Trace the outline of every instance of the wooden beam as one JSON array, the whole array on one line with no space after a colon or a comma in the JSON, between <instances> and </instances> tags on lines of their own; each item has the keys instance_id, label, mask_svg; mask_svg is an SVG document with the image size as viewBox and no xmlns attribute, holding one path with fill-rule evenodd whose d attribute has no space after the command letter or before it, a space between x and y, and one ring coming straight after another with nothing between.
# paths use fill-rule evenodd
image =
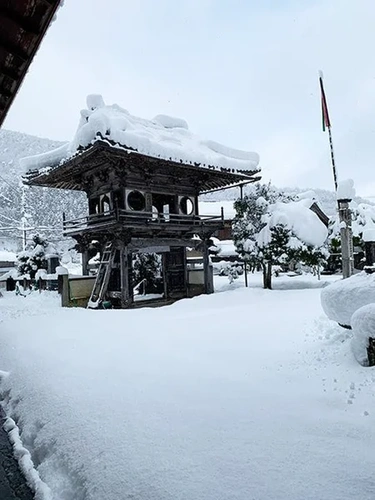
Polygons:
<instances>
[{"instance_id":1,"label":"wooden beam","mask_svg":"<svg viewBox=\"0 0 375 500\"><path fill-rule=\"evenodd\" d=\"M35 22L34 17L30 17L24 16L19 14L13 10L9 10L7 7L0 4L0 16L10 21L15 25L20 28L25 32L30 33L34 35L39 35L41 22L45 14L40 16L40 23Z\"/></svg>"},{"instance_id":2,"label":"wooden beam","mask_svg":"<svg viewBox=\"0 0 375 500\"><path fill-rule=\"evenodd\" d=\"M129 246L129 250L134 251L137 249L157 246L164 247L168 246L171 247L175 246L184 247L190 247L194 248L201 242L198 240L189 239L167 238L149 238L132 238Z\"/></svg>"},{"instance_id":3,"label":"wooden beam","mask_svg":"<svg viewBox=\"0 0 375 500\"><path fill-rule=\"evenodd\" d=\"M29 57L29 54L16 45L11 42L7 41L1 34L1 30L0 33L0 44L7 52L20 58L24 63L28 61Z\"/></svg>"},{"instance_id":4,"label":"wooden beam","mask_svg":"<svg viewBox=\"0 0 375 500\"><path fill-rule=\"evenodd\" d=\"M120 244L120 266L121 288L121 308L125 308L129 307L131 301L130 284L129 261L129 250L127 245L122 242Z\"/></svg>"},{"instance_id":5,"label":"wooden beam","mask_svg":"<svg viewBox=\"0 0 375 500\"><path fill-rule=\"evenodd\" d=\"M208 294L212 294L214 291L213 285L213 281L212 266L210 266L209 257L209 240L205 238L202 244L203 259L204 277L204 285L205 293Z\"/></svg>"},{"instance_id":6,"label":"wooden beam","mask_svg":"<svg viewBox=\"0 0 375 500\"><path fill-rule=\"evenodd\" d=\"M15 81L17 81L20 76L20 72L13 69L9 67L5 66L3 68L2 66L1 72L3 75Z\"/></svg>"}]
</instances>

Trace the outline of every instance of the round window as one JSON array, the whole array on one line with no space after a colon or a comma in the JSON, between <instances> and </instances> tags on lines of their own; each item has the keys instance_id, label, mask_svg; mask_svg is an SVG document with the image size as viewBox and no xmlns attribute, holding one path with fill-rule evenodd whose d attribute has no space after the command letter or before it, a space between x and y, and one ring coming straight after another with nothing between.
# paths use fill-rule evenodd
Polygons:
<instances>
[{"instance_id":1,"label":"round window","mask_svg":"<svg viewBox=\"0 0 375 500\"><path fill-rule=\"evenodd\" d=\"M129 193L127 197L127 203L130 209L136 211L144 211L146 206L146 203L144 194L138 191L134 190Z\"/></svg>"},{"instance_id":2,"label":"round window","mask_svg":"<svg viewBox=\"0 0 375 500\"><path fill-rule=\"evenodd\" d=\"M192 200L189 197L185 196L180 200L180 208L181 212L185 215L192 215L194 211L194 204Z\"/></svg>"}]
</instances>

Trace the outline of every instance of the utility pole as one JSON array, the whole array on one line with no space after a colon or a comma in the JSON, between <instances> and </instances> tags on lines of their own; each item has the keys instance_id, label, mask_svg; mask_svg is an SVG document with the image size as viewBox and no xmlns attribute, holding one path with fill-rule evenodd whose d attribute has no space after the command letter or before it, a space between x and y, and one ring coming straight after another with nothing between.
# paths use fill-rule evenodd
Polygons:
<instances>
[{"instance_id":1,"label":"utility pole","mask_svg":"<svg viewBox=\"0 0 375 500\"><path fill-rule=\"evenodd\" d=\"M23 252L26 248L27 239L26 236L26 199L25 186L21 179L19 184L21 191L21 222L22 240Z\"/></svg>"}]
</instances>

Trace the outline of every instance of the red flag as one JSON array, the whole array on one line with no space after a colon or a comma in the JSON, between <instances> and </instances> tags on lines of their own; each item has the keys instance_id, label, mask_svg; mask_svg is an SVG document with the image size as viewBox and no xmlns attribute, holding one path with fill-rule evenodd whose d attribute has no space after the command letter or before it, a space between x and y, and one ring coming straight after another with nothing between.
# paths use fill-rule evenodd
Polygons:
<instances>
[{"instance_id":1,"label":"red flag","mask_svg":"<svg viewBox=\"0 0 375 500\"><path fill-rule=\"evenodd\" d=\"M321 96L322 116L322 125L323 131L325 131L326 127L330 129L331 125L329 117L328 108L325 94L323 84L323 76L321 72L319 78L321 92Z\"/></svg>"}]
</instances>

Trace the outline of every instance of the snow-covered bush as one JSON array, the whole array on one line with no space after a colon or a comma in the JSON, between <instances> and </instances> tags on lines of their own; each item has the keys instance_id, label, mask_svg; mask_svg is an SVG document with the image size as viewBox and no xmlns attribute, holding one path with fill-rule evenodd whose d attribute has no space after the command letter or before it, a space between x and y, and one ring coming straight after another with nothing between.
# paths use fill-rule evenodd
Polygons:
<instances>
[{"instance_id":1,"label":"snow-covered bush","mask_svg":"<svg viewBox=\"0 0 375 500\"><path fill-rule=\"evenodd\" d=\"M239 276L243 274L243 269L242 265L236 262L224 262L224 265L221 266L219 273L220 276L227 276L231 284L234 280L238 279Z\"/></svg>"},{"instance_id":2,"label":"snow-covered bush","mask_svg":"<svg viewBox=\"0 0 375 500\"><path fill-rule=\"evenodd\" d=\"M242 200L237 200L234 205L237 213L233 226L234 242L238 253L251 264L261 264L263 271L263 282L264 288L271 288L272 270L273 265L285 265L292 261L306 264L310 266L318 266L329 256L325 244L328 234L327 229L314 212L310 209L311 203L305 199L295 201L277 191L269 185L260 185L255 186L254 191Z\"/></svg>"},{"instance_id":3,"label":"snow-covered bush","mask_svg":"<svg viewBox=\"0 0 375 500\"><path fill-rule=\"evenodd\" d=\"M351 326L351 320L354 313L363 306L368 304L375 303L375 274L368 274L361 272L346 279L337 281L324 288L321 293L321 303L324 311L328 318L344 326Z\"/></svg>"},{"instance_id":4,"label":"snow-covered bush","mask_svg":"<svg viewBox=\"0 0 375 500\"><path fill-rule=\"evenodd\" d=\"M353 337L351 343L353 354L359 363L364 366L369 366L369 339L375 339L375 303L371 303L360 308L352 315L351 322L353 333Z\"/></svg>"}]
</instances>

